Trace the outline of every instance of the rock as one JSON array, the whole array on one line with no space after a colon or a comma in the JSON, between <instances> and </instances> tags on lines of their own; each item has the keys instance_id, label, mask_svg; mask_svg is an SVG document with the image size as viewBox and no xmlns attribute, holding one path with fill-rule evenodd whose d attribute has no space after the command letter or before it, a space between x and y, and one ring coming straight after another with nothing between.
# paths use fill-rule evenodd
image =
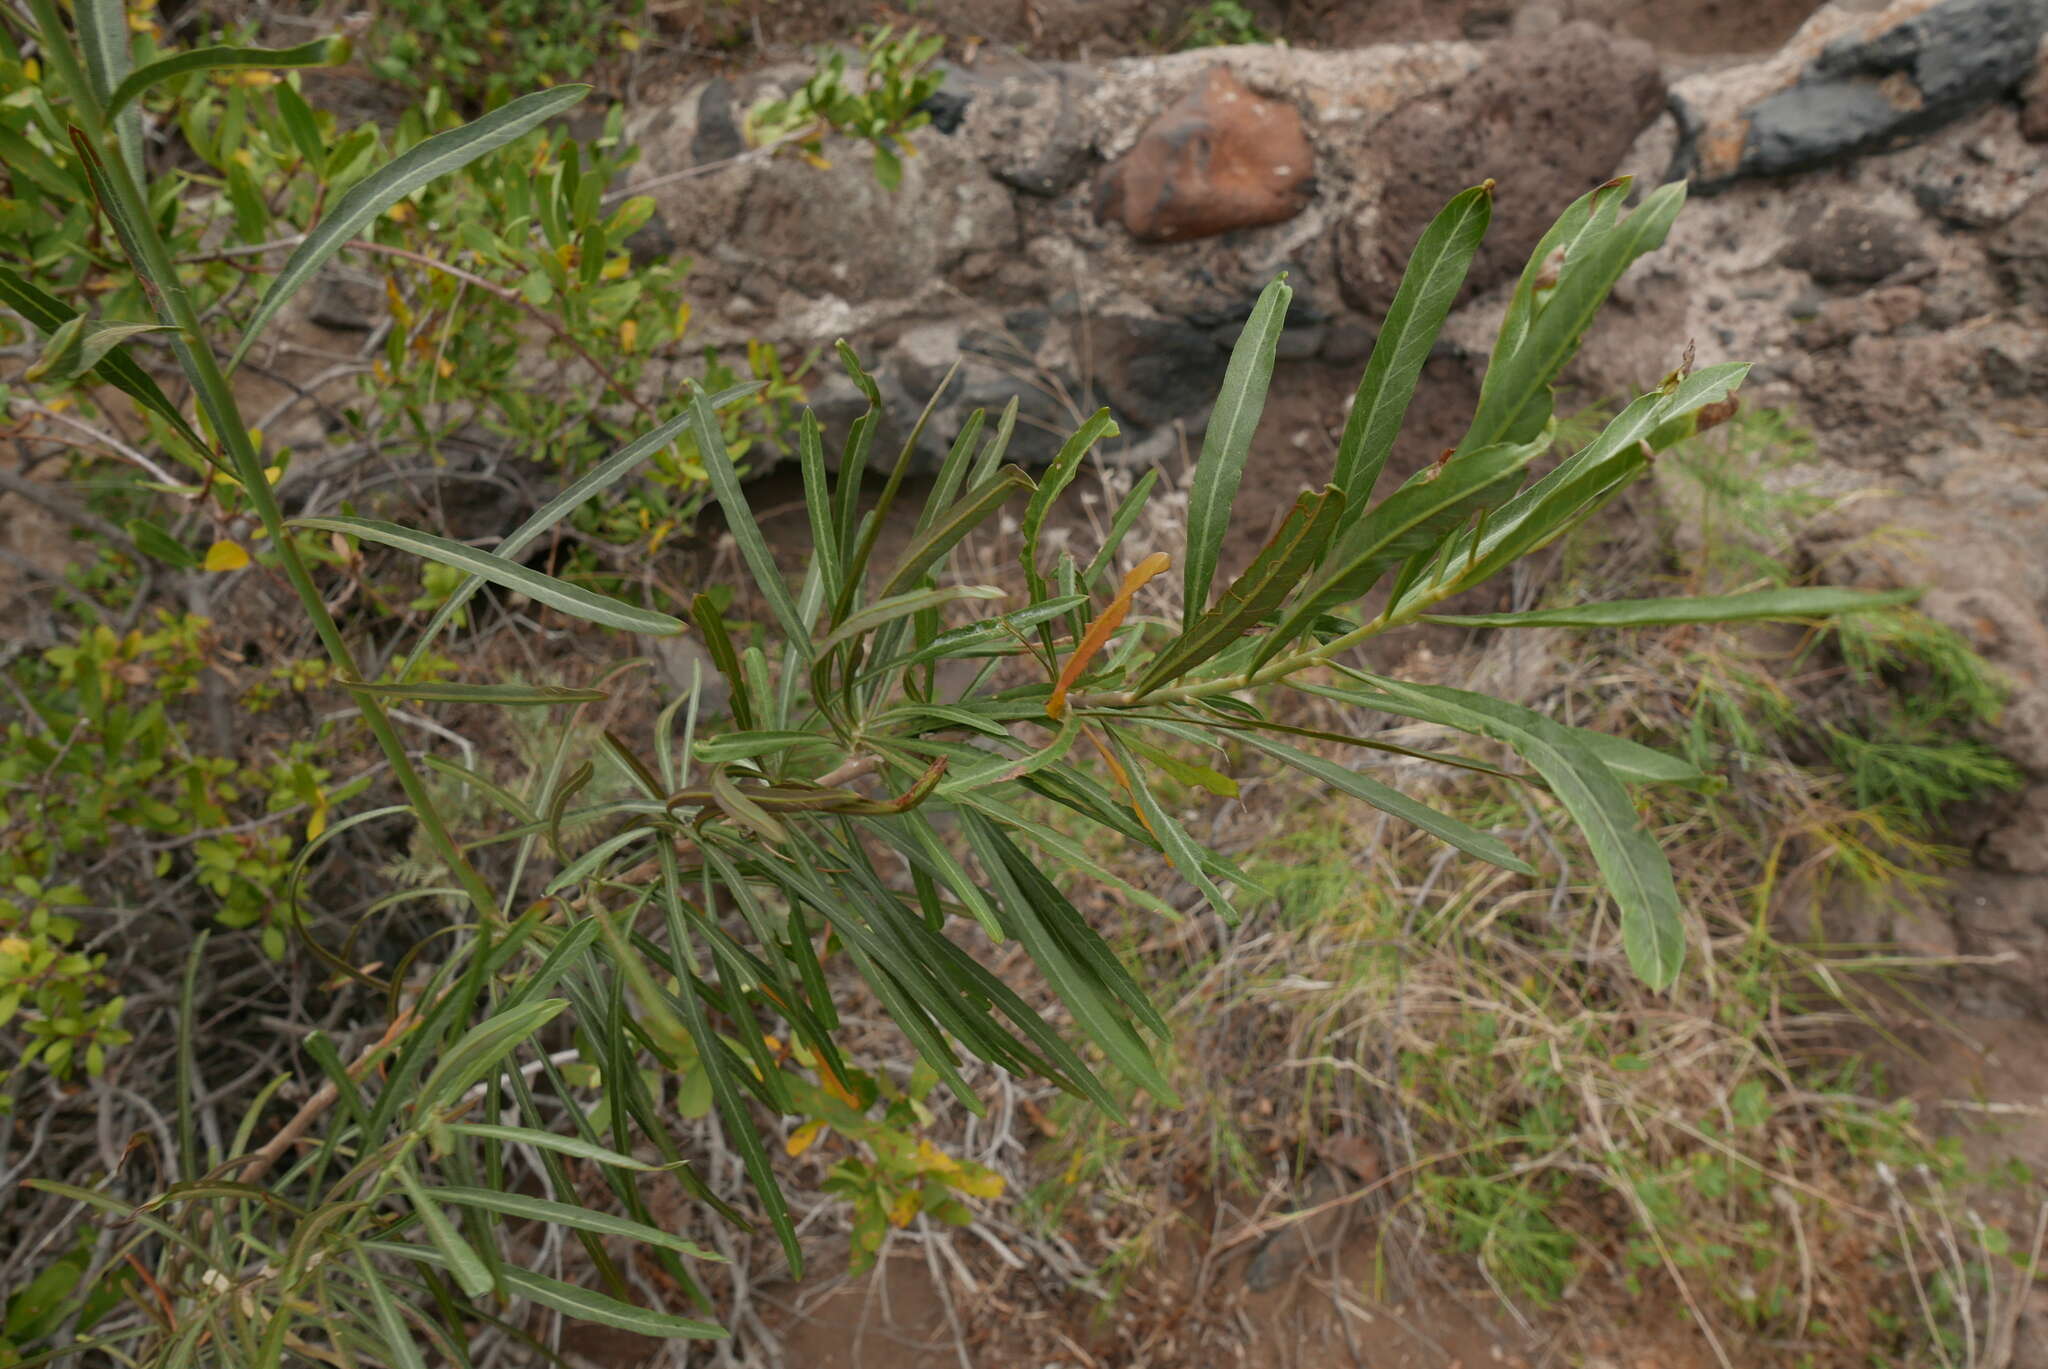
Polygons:
<instances>
[{"instance_id":1,"label":"rock","mask_svg":"<svg viewBox=\"0 0 2048 1369\"><path fill-rule=\"evenodd\" d=\"M2011 220L1986 241L1986 249L1994 263L1994 271L2004 292L2020 305L2038 309L2048 306L2048 192L2034 198Z\"/></svg>"},{"instance_id":2,"label":"rock","mask_svg":"<svg viewBox=\"0 0 2048 1369\"><path fill-rule=\"evenodd\" d=\"M1468 277L1468 292L1478 294L1520 272L1530 250L1568 202L1606 180L1661 109L1665 89L1654 53L1645 43L1616 37L1589 24L1573 23L1540 37L1507 44L1440 98L1411 103L1388 119L1372 138L1372 166L1364 173L1384 186L1376 219L1355 216L1342 227L1337 262L1344 299L1372 317L1384 314L1417 237L1453 195L1490 177L1498 182L1491 228Z\"/></svg>"},{"instance_id":3,"label":"rock","mask_svg":"<svg viewBox=\"0 0 2048 1369\"><path fill-rule=\"evenodd\" d=\"M346 332L370 332L384 316L386 302L378 279L370 274L331 262L322 268L316 277L307 308L307 320L322 328Z\"/></svg>"},{"instance_id":4,"label":"rock","mask_svg":"<svg viewBox=\"0 0 2048 1369\"><path fill-rule=\"evenodd\" d=\"M937 284L954 265L972 253L1013 251L1018 237L1017 210L1008 192L985 176L955 141L929 135L918 139L919 156L903 159L902 185L893 191L878 184L865 157L841 157L824 170L795 159L776 158L755 171L728 242L742 244L764 272L808 296L830 295L854 302L916 297ZM684 250L710 250L727 244L684 242Z\"/></svg>"},{"instance_id":5,"label":"rock","mask_svg":"<svg viewBox=\"0 0 2048 1369\"><path fill-rule=\"evenodd\" d=\"M1861 296L1829 300L1823 304L1818 317L1801 333L1801 341L1810 348L1819 348L1847 342L1857 337L1888 334L1917 320L1926 309L1926 293L1916 286L1902 285L1883 288Z\"/></svg>"},{"instance_id":6,"label":"rock","mask_svg":"<svg viewBox=\"0 0 2048 1369\"><path fill-rule=\"evenodd\" d=\"M1700 190L1717 190L1740 178L1797 173L1894 146L1901 140L1924 135L2008 91L2030 71L2048 23L2048 0L1897 0L1875 12L1841 0L1820 10L1779 53L1759 64L1704 75L1679 83L1673 92L1684 134L1671 176L1690 178Z\"/></svg>"},{"instance_id":7,"label":"rock","mask_svg":"<svg viewBox=\"0 0 2048 1369\"><path fill-rule=\"evenodd\" d=\"M1136 144L1098 175L1094 204L1096 223L1117 220L1137 240L1154 243L1186 241L1286 221L1303 211L1314 188L1314 157L1297 108L1253 93L1224 65L1211 67L1200 85L1148 126Z\"/></svg>"},{"instance_id":8,"label":"rock","mask_svg":"<svg viewBox=\"0 0 2048 1369\"><path fill-rule=\"evenodd\" d=\"M2029 142L2048 141L2048 63L2038 63L2019 91L2021 103L2018 129Z\"/></svg>"},{"instance_id":9,"label":"rock","mask_svg":"<svg viewBox=\"0 0 2048 1369\"><path fill-rule=\"evenodd\" d=\"M2009 398L2048 393L2048 352L2030 331L2010 331L2003 329L1986 329L1979 350L1979 357L1985 379L1994 394Z\"/></svg>"},{"instance_id":10,"label":"rock","mask_svg":"<svg viewBox=\"0 0 2048 1369\"><path fill-rule=\"evenodd\" d=\"M1059 197L1082 178L1094 156L1079 111L1079 99L1099 82L1093 73L1077 66L1058 66L1042 74L1011 79L976 94L963 119L962 129L987 171L1002 183L1031 195L1049 198Z\"/></svg>"},{"instance_id":11,"label":"rock","mask_svg":"<svg viewBox=\"0 0 2048 1369\"><path fill-rule=\"evenodd\" d=\"M647 222L627 237L622 244L627 251L632 265L637 268L668 260L677 253L677 240L662 213L657 209Z\"/></svg>"},{"instance_id":12,"label":"rock","mask_svg":"<svg viewBox=\"0 0 2048 1369\"><path fill-rule=\"evenodd\" d=\"M2036 784L2027 791L2017 810L1980 842L1977 861L1987 869L2015 874L2048 875L2048 785Z\"/></svg>"},{"instance_id":13,"label":"rock","mask_svg":"<svg viewBox=\"0 0 2048 1369\"><path fill-rule=\"evenodd\" d=\"M1857 206L1838 206L1797 234L1779 257L1783 264L1805 272L1822 285L1871 284L1886 279L1925 255L1912 224L1894 216Z\"/></svg>"},{"instance_id":14,"label":"rock","mask_svg":"<svg viewBox=\"0 0 2048 1369\"><path fill-rule=\"evenodd\" d=\"M941 90L932 94L917 109L929 117L931 126L943 135L952 136L960 131L972 98L961 92Z\"/></svg>"},{"instance_id":15,"label":"rock","mask_svg":"<svg viewBox=\"0 0 2048 1369\"><path fill-rule=\"evenodd\" d=\"M708 718L722 717L727 713L730 701L730 684L719 670L696 632L678 635L642 638L643 649L654 658L660 678L670 694L687 694L695 681L699 690L698 707L701 715Z\"/></svg>"},{"instance_id":16,"label":"rock","mask_svg":"<svg viewBox=\"0 0 2048 1369\"><path fill-rule=\"evenodd\" d=\"M1210 407L1227 365L1228 353L1208 332L1177 319L1125 314L1096 319L1090 328L1099 385L1116 412L1146 427L1159 426Z\"/></svg>"},{"instance_id":17,"label":"rock","mask_svg":"<svg viewBox=\"0 0 2048 1369\"><path fill-rule=\"evenodd\" d=\"M695 129L690 146L692 164L698 166L729 160L745 152L746 144L735 110L732 83L724 77L717 77L706 83L698 97Z\"/></svg>"},{"instance_id":18,"label":"rock","mask_svg":"<svg viewBox=\"0 0 2048 1369\"><path fill-rule=\"evenodd\" d=\"M2048 188L2048 161L2022 137L2019 112L2007 107L1996 107L1975 122L1984 132L1968 144L1971 155L1958 159L1950 151L1927 147L1916 148L1901 159L1918 207L1954 226L1973 229L1995 229L2012 219L2032 197Z\"/></svg>"}]
</instances>

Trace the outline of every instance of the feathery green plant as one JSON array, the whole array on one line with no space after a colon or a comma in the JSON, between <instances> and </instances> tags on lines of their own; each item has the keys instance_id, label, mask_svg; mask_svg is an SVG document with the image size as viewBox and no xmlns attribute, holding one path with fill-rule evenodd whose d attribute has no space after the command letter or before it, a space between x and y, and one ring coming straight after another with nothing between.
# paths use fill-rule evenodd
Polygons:
<instances>
[{"instance_id":1,"label":"feathery green plant","mask_svg":"<svg viewBox=\"0 0 2048 1369\"><path fill-rule=\"evenodd\" d=\"M1679 368L1541 479L1526 478L1555 433L1551 386L1617 279L1667 234L1685 188L1659 188L1625 214L1626 179L1581 197L1539 244L1510 301L1469 432L1444 459L1375 499L1403 412L1491 216L1492 184L1461 193L1423 235L1365 374L1329 484L1308 493L1252 562L1212 594L1292 290L1277 280L1263 294L1233 354L1190 491L1181 614L1147 614L1140 595L1170 560L1155 550L1114 588L1109 572L1147 485L1088 564L1042 545L1048 516L1093 446L1116 433L1107 411L1092 417L1037 478L1005 460L1016 408L960 432L903 551L876 559L909 471L913 438L864 512L861 484L880 425L877 388L844 346L841 360L871 399L829 474L819 425L806 415L797 438L814 546L792 583L751 514L719 412L746 392L690 390L680 412L589 470L490 551L369 517L294 517L278 500L236 398L231 374L281 309L351 237L406 196L558 116L586 92L558 86L427 137L335 198L274 277L239 338L199 315L165 241L181 205L139 178L134 90L156 66L133 74L120 0L75 0L75 36L53 0L33 0L44 52L76 118L69 138L100 214L143 284L147 311L86 328L64 302L23 282L6 299L42 333L82 332L90 369L196 440L222 481L234 482L391 770L397 802L332 821L298 861L360 825L407 813L446 879L383 901L439 900L449 922L387 973L307 939L329 969L388 996L387 1030L353 1061L321 1034L306 1041L322 1085L260 1146L268 1089L223 1146L203 1146L187 1106L168 1184L139 1202L120 1175L90 1185L34 1180L114 1219L86 1289L137 1279L127 1300L70 1318L71 1329L142 1363L465 1363L471 1326L529 1338L531 1308L659 1336L721 1336L713 1322L636 1305L604 1236L633 1239L708 1314L692 1264L712 1257L655 1221L640 1182L660 1170L732 1220L745 1220L687 1161L658 1088L668 1078L707 1097L794 1272L804 1259L756 1109L839 1125L817 1092L863 1116L878 1101L841 1054L831 974L858 974L936 1083L979 1112L971 1062L1046 1078L1114 1113L1131 1087L1172 1096L1145 1038L1167 1030L1147 994L1060 888L1065 874L1099 881L1170 915L1033 812L1046 799L1114 838L1159 853L1228 921L1256 908L1258 883L1195 836L1161 795L1155 739L1238 740L1509 872L1534 873L1499 837L1296 747L1259 701L1258 686L1295 687L1506 743L1585 831L1642 979L1667 987L1679 973L1689 927L1662 853L1640 821L1629 786L1698 779L1687 763L1472 692L1410 683L1348 665L1352 647L1423 620L1518 626L1821 616L1898 599L1820 588L1459 618L1438 611L1595 514L1664 450L1729 413L1744 367ZM435 757L504 815L500 831L461 842L388 716L395 701L577 708L604 692L419 681L413 668L471 594L488 583L568 618L657 637L685 631L683 619L530 570L518 555L587 500L685 438L695 447L772 627L765 643L739 647L709 592L687 610L730 691L730 725L714 728L692 691L661 713L648 749L606 733L603 749L634 792L598 798L572 728L519 792ZM397 549L461 576L404 663L373 682L329 608L306 534ZM1025 602L949 627L965 605L1007 601L1002 587L951 583L951 555L1004 509L1020 505ZM888 1221L965 1219L980 1176L918 1161L900 1167L897 1192L860 1191ZM1045 1019L955 937L966 926L1022 945L1087 1045ZM553 1226L582 1244L601 1289L533 1272L520 1222ZM167 336L198 412L133 379L136 327ZM176 1056L190 1086L203 939L187 972ZM553 1198L532 1197L508 1177L514 1151L547 1177ZM594 1109L564 1074L569 1055L603 1079ZM580 1203L571 1167L611 1193L617 1214ZM202 51L167 59L194 71L231 59ZM1354 606L1385 583L1386 606L1362 616Z\"/></svg>"}]
</instances>

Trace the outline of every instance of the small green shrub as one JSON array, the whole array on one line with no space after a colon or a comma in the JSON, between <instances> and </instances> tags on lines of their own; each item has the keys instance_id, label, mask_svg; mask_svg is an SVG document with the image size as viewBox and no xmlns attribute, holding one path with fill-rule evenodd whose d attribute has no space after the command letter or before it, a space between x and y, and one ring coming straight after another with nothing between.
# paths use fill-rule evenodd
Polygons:
<instances>
[{"instance_id":1,"label":"small green shrub","mask_svg":"<svg viewBox=\"0 0 2048 1369\"><path fill-rule=\"evenodd\" d=\"M1207 0L1192 11L1183 22L1172 45L1181 51L1216 46L1246 45L1270 42L1273 38L1257 22L1251 10L1239 0Z\"/></svg>"},{"instance_id":2,"label":"small green shrub","mask_svg":"<svg viewBox=\"0 0 2048 1369\"><path fill-rule=\"evenodd\" d=\"M748 142L755 147L793 147L811 163L823 166L826 140L834 135L866 141L872 149L874 178L883 186L894 190L902 180L902 158L915 152L906 135L931 122L924 106L942 85L943 73L931 65L944 47L943 35L922 36L915 27L898 37L890 27L870 29L862 39L859 89L848 83L846 54L835 50L824 54L814 75L789 96L762 101L747 112L744 129Z\"/></svg>"},{"instance_id":3,"label":"small green shrub","mask_svg":"<svg viewBox=\"0 0 2048 1369\"><path fill-rule=\"evenodd\" d=\"M1669 232L1685 188L1657 188L1628 213L1625 178L1567 206L1514 289L1469 430L1446 458L1384 490L1382 477L1417 380L1491 218L1492 183L1459 194L1423 234L1367 367L1332 470L1242 570L1219 565L1292 296L1284 280L1266 288L1233 352L1170 552L1157 546L1113 572L1156 482L1141 481L1087 561L1044 536L1055 505L1114 422L1097 412L1037 477L1005 461L1018 410L969 418L899 548L882 541L916 448L908 444L865 509L880 390L847 348L840 359L870 401L829 473L819 424L806 414L795 433L812 545L792 581L752 514L721 411L758 401L760 381L715 394L695 385L488 549L379 518L289 509L232 384L286 304L343 251L395 259L450 277L448 253L473 252L491 301L563 308L566 343L599 375L630 362L633 299L605 303L618 232L587 162L543 131L586 92L569 86L514 98L466 125L422 113L385 156L372 129L331 141L277 83L270 156L320 164L301 218L237 192L240 141L262 117L237 79L186 135L215 174L150 172L128 88L174 86L204 106L229 67L331 60L334 52L192 53L168 69L130 45L120 0L75 0L75 38L53 0L34 0L50 91L77 129L44 140L74 189L76 235L23 264L62 290L0 271L0 290L83 400L94 381L126 390L255 531L212 545L202 566L227 574L252 554L285 581L386 767L388 804L333 819L298 852L286 889L346 831L403 814L417 826L409 862L436 882L393 877L336 948L307 926L306 947L385 1029L350 1057L322 1031L305 1037L304 1102L275 1130L262 1092L228 1133L190 1124L205 939L195 942L175 1015L182 1125L157 1185L132 1172L31 1179L31 1188L118 1219L79 1286L126 1266L150 1289L94 1329L136 1363L238 1362L465 1363L475 1327L539 1355L538 1314L666 1337L718 1338L714 1322L644 1305L603 1238L627 1240L702 1312L717 1256L655 1216L642 1185L658 1172L721 1218L741 1216L692 1166L683 1123L708 1109L793 1274L806 1256L768 1148L821 1121L847 1147L828 1180L853 1203L856 1251L874 1252L881 1223L957 1218L990 1194L989 1177L917 1136L923 1079L867 1096L844 1056L840 986L868 993L935 1085L977 1111L987 1070L1047 1078L1111 1116L1175 1094L1150 1044L1168 1028L1150 997L1061 885L1089 879L1158 917L1183 917L1037 814L1058 804L1095 839L1156 854L1226 923L1258 908L1268 891L1181 820L1174 786L1229 787L1221 771L1176 761L1175 743L1241 747L1341 792L1517 881L1536 871L1501 835L1301 748L1262 686L1420 720L1505 745L1586 839L1639 993L1670 990L1697 933L1636 794L1705 778L1684 761L1487 696L1356 669L1351 648L1425 621L1517 628L1824 617L1897 600L1823 588L1460 617L1440 610L1583 524L1670 449L1727 415L1744 367L1678 368L1539 479L1528 472L1555 444L1552 385L1614 283ZM612 596L528 566L522 556L580 508L686 442L705 473L767 626L742 646L709 591L683 605ZM723 720L692 689L629 736L572 721L617 688L441 681L422 669L438 636L484 585L524 598L527 617L659 637L695 630L729 697ZM370 546L461 572L406 656L376 672L329 597ZM397 705L569 710L526 776L505 784L440 756L422 763L392 725ZM412 450L432 453L443 338L463 337L461 308L393 283L411 319L383 361L390 384L418 374ZM854 135L888 140L914 119L923 43L882 39L881 82L845 120ZM955 552L1018 505L1018 605L1005 587L955 582ZM220 265L216 243L309 224L237 292L190 287ZM1058 1026L976 957L989 941L1018 942L1072 1023ZM364 926L413 904L433 921L391 967L354 952ZM137 338L167 335L190 411L141 370ZM777 127L839 127L840 96L823 88ZM494 830L458 832L443 781L466 789ZM588 1260L541 1273L527 1242L537 1231ZM1179 554L1180 586L1163 611L1146 591ZM88 277L111 281L97 323L79 323Z\"/></svg>"},{"instance_id":4,"label":"small green shrub","mask_svg":"<svg viewBox=\"0 0 2048 1369\"><path fill-rule=\"evenodd\" d=\"M470 109L493 108L513 94L586 76L604 52L637 50L641 40L635 24L644 11L644 0L383 0L371 32L377 48L369 63L380 77L423 94L442 88Z\"/></svg>"}]
</instances>

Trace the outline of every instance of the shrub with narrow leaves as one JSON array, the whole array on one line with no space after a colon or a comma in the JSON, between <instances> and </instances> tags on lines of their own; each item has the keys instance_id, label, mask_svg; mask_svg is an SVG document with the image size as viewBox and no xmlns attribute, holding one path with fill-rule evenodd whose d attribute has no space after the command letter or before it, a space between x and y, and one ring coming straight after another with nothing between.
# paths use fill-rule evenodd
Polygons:
<instances>
[{"instance_id":1,"label":"shrub with narrow leaves","mask_svg":"<svg viewBox=\"0 0 2048 1369\"><path fill-rule=\"evenodd\" d=\"M1661 987L1681 974L1689 926L1664 857L1639 819L1631 787L1700 780L1689 763L1483 695L1358 669L1351 648L1424 621L1513 629L1813 617L1895 600L1829 589L1576 605L1527 613L1447 616L1442 608L1591 518L1666 450L1728 414L1743 366L1681 366L1538 479L1529 470L1557 438L1551 386L1619 277L1665 238L1685 188L1661 187L1628 211L1629 182L1605 184L1565 209L1512 292L1468 432L1441 460L1388 490L1383 472L1418 378L1488 224L1492 185L1461 193L1424 232L1379 336L1326 484L1303 492L1272 539L1227 580L1221 558L1290 299L1284 280L1266 289L1235 348L1188 492L1184 551L1121 550L1157 481L1140 479L1097 547L1051 553L1044 530L1092 449L1116 432L1107 411L1088 419L1037 478L1006 459L1018 411L968 421L915 515L899 508L916 436L893 459L877 500L864 511L861 484L883 424L878 388L843 346L840 359L871 402L831 464L814 418L796 432L811 546L791 579L751 513L720 414L751 387L681 395L675 414L590 469L490 550L366 516L288 517L228 381L289 298L365 226L416 191L535 129L584 93L564 86L424 138L341 195L272 277L240 336L221 336L178 285L165 234L179 207L136 178L131 118L108 98L131 82L120 0L77 0L78 39L38 0L45 46L81 118L70 145L111 238L146 285L147 309L109 324L167 330L198 408L190 413L151 387L136 395L232 477L391 769L393 803L330 821L298 865L354 826L406 812L447 878L389 899L443 899L447 923L388 975L309 938L333 973L380 990L386 1029L353 1060L317 1032L304 1045L322 1073L286 1127L258 1146L259 1105L223 1149L203 1149L186 1121L179 1181L139 1204L124 1188L34 1181L116 1220L83 1288L141 1273L151 1293L94 1325L141 1363L278 1362L280 1355L402 1366L464 1361L470 1323L524 1336L528 1307L659 1336L719 1336L712 1322L636 1305L604 1237L633 1239L703 1311L711 1305L692 1269L712 1256L655 1220L641 1183L659 1169L727 1218L742 1217L689 1163L668 1089L691 1111L714 1111L794 1272L804 1257L761 1127L763 1111L838 1130L865 1155L832 1171L868 1250L886 1222L968 1219L992 1177L919 1141L919 1091L890 1096L846 1059L833 983L857 976L918 1060L918 1082L981 1110L966 1060L1045 1079L1116 1114L1135 1088L1172 1097L1152 1051L1162 1014L1066 892L1084 880L1169 911L1099 860L1077 829L1158 854L1226 921L1261 916L1260 885L1185 824L1163 781L1227 775L1180 759L1190 746L1281 763L1516 875L1535 873L1503 840L1299 745L1304 731L1276 717L1272 691L1293 689L1502 743L1584 829L1637 974ZM603 690L420 679L429 646L485 583L595 626L661 637L694 629L729 692L729 717L714 723L695 689L665 707L645 748L606 733L593 759L565 724L525 784L509 787L443 757L432 764L494 806L496 831L460 841L389 718L394 702L580 709ZM626 601L529 568L520 554L591 499L684 440L694 445L768 623L749 643L707 587L687 605ZM391 548L456 573L410 656L372 682L331 612L307 544ZM1021 591L955 580L950 567L1007 512L1017 517ZM1072 1022L1054 1024L969 950L983 939L1019 944ZM598 1288L532 1271L513 1233L538 1222L582 1243ZM132 387L129 334L99 332L93 372ZM18 293L38 330L58 332L71 318L43 295ZM201 1005L187 973L177 1058L189 1061ZM1178 613L1149 613L1146 586L1178 572ZM514 1152L548 1180L543 1198L507 1179ZM912 524L902 550L877 558L890 519ZM1379 739L1309 733L1315 740L1386 751Z\"/></svg>"}]
</instances>

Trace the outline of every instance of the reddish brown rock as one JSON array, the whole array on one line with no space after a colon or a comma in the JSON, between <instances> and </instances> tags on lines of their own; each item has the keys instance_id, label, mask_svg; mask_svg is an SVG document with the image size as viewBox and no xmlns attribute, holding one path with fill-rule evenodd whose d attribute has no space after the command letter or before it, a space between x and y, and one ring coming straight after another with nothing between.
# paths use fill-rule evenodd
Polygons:
<instances>
[{"instance_id":1,"label":"reddish brown rock","mask_svg":"<svg viewBox=\"0 0 2048 1369\"><path fill-rule=\"evenodd\" d=\"M1285 221L1305 209L1313 190L1313 155L1298 111L1290 104L1253 94L1226 66L1210 68L1201 86L1159 116L1129 151L1101 171L1096 182L1095 215L1098 224L1115 218L1140 242L1176 242Z\"/></svg>"}]
</instances>

